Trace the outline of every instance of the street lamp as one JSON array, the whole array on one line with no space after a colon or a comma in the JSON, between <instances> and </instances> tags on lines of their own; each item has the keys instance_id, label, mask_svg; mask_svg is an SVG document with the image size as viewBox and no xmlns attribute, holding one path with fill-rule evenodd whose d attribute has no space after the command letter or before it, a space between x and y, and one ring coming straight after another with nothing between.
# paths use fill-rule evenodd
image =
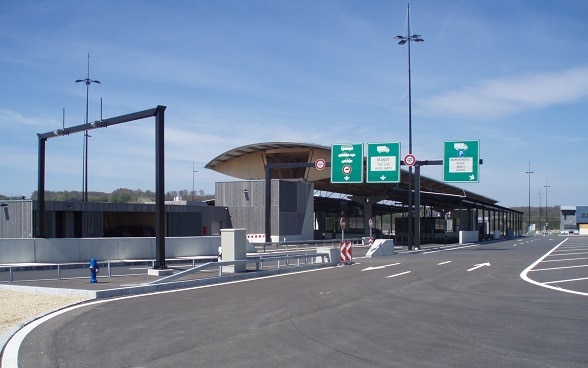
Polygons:
<instances>
[{"instance_id":1,"label":"street lamp","mask_svg":"<svg viewBox=\"0 0 588 368\"><path fill-rule=\"evenodd\" d=\"M89 135L87 129L84 134L84 156L83 173L83 201L86 202L88 201L88 139ZM76 83L85 82L86 86L86 108L85 123L88 124L88 109L89 87L91 83L101 84L101 82L97 80L90 79L89 70L90 72L90 56L88 53L87 70L87 77L84 79L79 79L75 81Z\"/></svg>"},{"instance_id":2,"label":"street lamp","mask_svg":"<svg viewBox=\"0 0 588 368\"><path fill-rule=\"evenodd\" d=\"M402 45L407 44L408 48L408 118L409 140L409 154L412 154L412 138L411 97L411 42L415 42L419 43L424 41L419 34L411 34L410 19L410 7L408 4L407 9L407 36L396 36L395 39L399 40L397 44ZM413 198L412 190L413 190L412 166L409 166L408 200L409 212L408 230L409 234L408 243L408 249L412 249L413 243L413 223L414 219Z\"/></svg>"},{"instance_id":3,"label":"street lamp","mask_svg":"<svg viewBox=\"0 0 588 368\"><path fill-rule=\"evenodd\" d=\"M540 187L540 191L538 193L540 199L539 206L539 230L541 230L542 226L542 191Z\"/></svg>"},{"instance_id":4,"label":"street lamp","mask_svg":"<svg viewBox=\"0 0 588 368\"><path fill-rule=\"evenodd\" d=\"M530 235L531 215L531 174L535 172L532 172L531 169L531 165L529 161L529 170L526 172L525 173L529 174L528 177L529 175L528 198L528 223L528 234Z\"/></svg>"},{"instance_id":5,"label":"street lamp","mask_svg":"<svg viewBox=\"0 0 588 368\"><path fill-rule=\"evenodd\" d=\"M548 189L546 189L550 187L551 186L547 185L547 177L546 180L546 185L544 186L545 188L546 193L545 210L546 213L545 218L545 233L547 233L548 219L548 197L547 193Z\"/></svg>"},{"instance_id":6,"label":"street lamp","mask_svg":"<svg viewBox=\"0 0 588 368\"><path fill-rule=\"evenodd\" d=\"M193 175L192 192L192 201L196 200L195 199L195 195L194 182L194 174L199 171L194 169L194 163L193 161L192 177Z\"/></svg>"}]
</instances>

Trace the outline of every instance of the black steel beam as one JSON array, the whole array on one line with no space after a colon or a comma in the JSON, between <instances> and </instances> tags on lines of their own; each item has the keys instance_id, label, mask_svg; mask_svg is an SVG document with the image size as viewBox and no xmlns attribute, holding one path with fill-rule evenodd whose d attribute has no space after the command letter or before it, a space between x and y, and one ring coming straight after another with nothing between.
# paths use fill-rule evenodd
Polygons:
<instances>
[{"instance_id":1,"label":"black steel beam","mask_svg":"<svg viewBox=\"0 0 588 368\"><path fill-rule=\"evenodd\" d=\"M166 230L165 226L166 222L165 209L165 200L164 177L165 173L164 166L164 116L165 106L157 106L155 113L156 120L155 124L156 136L155 142L156 154L156 263L154 267L156 269L163 269L167 268L165 261L165 238Z\"/></svg>"},{"instance_id":2,"label":"black steel beam","mask_svg":"<svg viewBox=\"0 0 588 368\"><path fill-rule=\"evenodd\" d=\"M159 106L155 108L133 113L111 118L101 120L66 128L60 129L45 133L37 134L40 139L44 138L45 139L53 138L83 131L106 127L127 122L141 119L155 116L159 108L163 108L165 111L165 106Z\"/></svg>"},{"instance_id":3,"label":"black steel beam","mask_svg":"<svg viewBox=\"0 0 588 368\"><path fill-rule=\"evenodd\" d=\"M36 220L37 222L35 236L39 238L46 238L45 227L45 154L46 138L39 138L38 153L38 203Z\"/></svg>"},{"instance_id":4,"label":"black steel beam","mask_svg":"<svg viewBox=\"0 0 588 368\"><path fill-rule=\"evenodd\" d=\"M443 160L417 160L415 166L419 166L436 165L443 165ZM406 165L402 159L400 162L400 165ZM479 164L483 164L483 159L479 159Z\"/></svg>"}]
</instances>

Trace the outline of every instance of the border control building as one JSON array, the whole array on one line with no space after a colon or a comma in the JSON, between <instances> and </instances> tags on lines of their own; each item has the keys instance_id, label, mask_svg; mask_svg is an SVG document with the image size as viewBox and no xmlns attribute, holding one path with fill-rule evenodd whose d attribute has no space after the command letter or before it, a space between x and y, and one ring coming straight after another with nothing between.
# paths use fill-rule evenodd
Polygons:
<instances>
[{"instance_id":1,"label":"border control building","mask_svg":"<svg viewBox=\"0 0 588 368\"><path fill-rule=\"evenodd\" d=\"M360 237L370 235L369 220L373 218L373 232L379 237L393 236L400 245L407 240L408 208L408 172L402 169L400 182L392 184L368 184L331 183L330 170L318 170L313 163L320 159L327 160L331 157L331 147L305 143L279 142L269 142L242 146L223 153L209 162L205 167L244 181L216 183L215 194L216 205L228 207L234 227L247 228L250 240L263 242L271 234L271 241L331 238L340 236L339 218L343 216L347 219L347 232ZM457 241L459 231L473 232L476 240L481 240L522 235L522 213L498 205L496 200L429 178L420 176L421 206L416 210L420 217L420 242ZM268 211L273 215L268 218Z\"/></svg>"}]
</instances>

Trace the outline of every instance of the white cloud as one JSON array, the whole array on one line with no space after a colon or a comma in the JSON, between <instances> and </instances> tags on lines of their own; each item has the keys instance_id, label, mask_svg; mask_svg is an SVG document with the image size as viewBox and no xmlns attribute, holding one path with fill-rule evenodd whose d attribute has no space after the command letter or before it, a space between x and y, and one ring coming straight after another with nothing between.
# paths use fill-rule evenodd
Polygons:
<instances>
[{"instance_id":1,"label":"white cloud","mask_svg":"<svg viewBox=\"0 0 588 368\"><path fill-rule=\"evenodd\" d=\"M19 112L0 108L0 126L4 125L7 127L12 126L12 127L25 125L26 126L41 127L47 125L47 120L39 117L26 116Z\"/></svg>"},{"instance_id":2,"label":"white cloud","mask_svg":"<svg viewBox=\"0 0 588 368\"><path fill-rule=\"evenodd\" d=\"M537 73L513 78L489 80L484 81L475 86L466 87L460 90L445 92L427 99L423 101L423 109L427 114L482 118L497 118L533 109L539 109L559 104L565 104L575 102L588 96L588 66L551 73Z\"/></svg>"}]
</instances>

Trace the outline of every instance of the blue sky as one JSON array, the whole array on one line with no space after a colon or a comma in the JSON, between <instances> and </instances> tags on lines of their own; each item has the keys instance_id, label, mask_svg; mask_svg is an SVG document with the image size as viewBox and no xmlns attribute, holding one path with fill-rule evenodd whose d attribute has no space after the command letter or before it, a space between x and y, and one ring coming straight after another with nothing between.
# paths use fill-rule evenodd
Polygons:
<instances>
[{"instance_id":1,"label":"blue sky","mask_svg":"<svg viewBox=\"0 0 588 368\"><path fill-rule=\"evenodd\" d=\"M1 0L0 13L0 194L30 196L37 186L37 134L61 128L64 108L66 127L85 123L86 85L73 81L86 78L88 52L90 56L90 77L103 83L90 85L89 121L100 119L100 98L105 118L166 105L166 190L192 189L192 163L196 165L194 189L214 193L214 182L233 179L203 168L206 163L223 152L242 145L271 141L294 141L327 145L343 143L401 142L403 154L408 153L408 100L407 47L397 45L394 35L406 35L407 1L384 1L269 1L59 1ZM588 3L584 0L523 0L453 1L415 0L410 3L412 33L420 34L426 42L411 46L413 152L420 161L442 159L444 140L480 140L481 159L480 182L456 185L495 199L503 206L527 206L529 194L528 168L531 163L531 205L539 206L539 191L545 205L545 187L548 183L548 205L588 204L588 129L585 122L588 115ZM155 190L154 119L147 119L92 131L89 146L89 190L109 192L118 188ZM83 134L48 140L46 189L82 191ZM442 167L428 166L421 169L424 176L442 180Z\"/></svg>"}]
</instances>

